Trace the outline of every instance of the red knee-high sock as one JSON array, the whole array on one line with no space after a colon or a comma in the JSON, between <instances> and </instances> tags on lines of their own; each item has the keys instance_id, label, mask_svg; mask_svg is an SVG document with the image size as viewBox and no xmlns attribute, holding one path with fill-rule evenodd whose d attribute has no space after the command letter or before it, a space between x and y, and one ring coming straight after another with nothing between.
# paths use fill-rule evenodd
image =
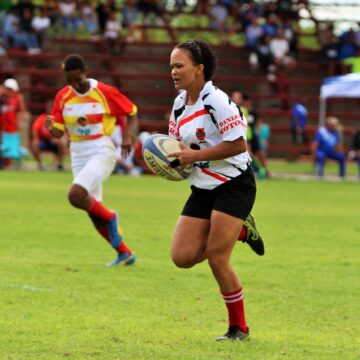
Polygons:
<instances>
[{"instance_id":1,"label":"red knee-high sock","mask_svg":"<svg viewBox=\"0 0 360 360\"><path fill-rule=\"evenodd\" d=\"M229 317L229 326L235 326L239 327L242 331L246 333L248 332L248 328L246 324L243 298L242 287L240 289L230 293L222 293L222 296L227 308Z\"/></svg>"},{"instance_id":2,"label":"red knee-high sock","mask_svg":"<svg viewBox=\"0 0 360 360\"><path fill-rule=\"evenodd\" d=\"M115 217L115 214L111 211L109 210L94 198L91 198L91 202L89 206L86 211L90 214L88 215L93 215L99 218L105 222L109 221Z\"/></svg>"},{"instance_id":3,"label":"red knee-high sock","mask_svg":"<svg viewBox=\"0 0 360 360\"><path fill-rule=\"evenodd\" d=\"M95 216L89 214L90 218L99 234L111 245L110 239L109 238L108 231L105 226L101 224L98 220L96 220ZM129 249L125 243L124 239L120 244L118 248L115 249L118 253L123 252L132 253L131 249Z\"/></svg>"},{"instance_id":4,"label":"red knee-high sock","mask_svg":"<svg viewBox=\"0 0 360 360\"><path fill-rule=\"evenodd\" d=\"M240 234L238 238L238 240L242 241L245 240L247 234L247 230L245 226L243 226L241 230Z\"/></svg>"}]
</instances>

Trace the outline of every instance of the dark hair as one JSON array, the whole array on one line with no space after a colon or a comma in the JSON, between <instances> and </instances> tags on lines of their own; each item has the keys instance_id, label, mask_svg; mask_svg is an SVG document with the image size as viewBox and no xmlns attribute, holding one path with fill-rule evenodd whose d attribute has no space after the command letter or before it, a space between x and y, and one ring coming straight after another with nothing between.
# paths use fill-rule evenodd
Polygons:
<instances>
[{"instance_id":1,"label":"dark hair","mask_svg":"<svg viewBox=\"0 0 360 360\"><path fill-rule=\"evenodd\" d=\"M179 49L184 49L189 51L192 60L195 65L202 64L204 65L204 76L206 81L211 80L216 68L216 58L211 48L208 43L202 40L197 39L195 40L190 40L180 44L175 47Z\"/></svg>"},{"instance_id":2,"label":"dark hair","mask_svg":"<svg viewBox=\"0 0 360 360\"><path fill-rule=\"evenodd\" d=\"M78 70L84 71L86 70L86 66L84 61L82 57L80 55L76 54L70 54L65 57L63 62L62 67L65 72L69 71Z\"/></svg>"}]
</instances>

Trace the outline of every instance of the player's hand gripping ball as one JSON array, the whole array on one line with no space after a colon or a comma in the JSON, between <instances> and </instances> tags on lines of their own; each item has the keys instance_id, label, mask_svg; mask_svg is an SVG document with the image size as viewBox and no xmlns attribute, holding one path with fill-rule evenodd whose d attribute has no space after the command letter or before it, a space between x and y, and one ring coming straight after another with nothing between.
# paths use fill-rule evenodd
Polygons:
<instances>
[{"instance_id":1,"label":"player's hand gripping ball","mask_svg":"<svg viewBox=\"0 0 360 360\"><path fill-rule=\"evenodd\" d=\"M180 181L186 179L191 174L192 168L191 164L187 165L183 170L179 164L174 167L166 167L166 165L175 166L177 158L173 157L168 157L168 154L181 151L179 142L169 136L160 134L154 134L147 138L142 147L143 158L147 165L154 173L167 180L174 181Z\"/></svg>"}]
</instances>

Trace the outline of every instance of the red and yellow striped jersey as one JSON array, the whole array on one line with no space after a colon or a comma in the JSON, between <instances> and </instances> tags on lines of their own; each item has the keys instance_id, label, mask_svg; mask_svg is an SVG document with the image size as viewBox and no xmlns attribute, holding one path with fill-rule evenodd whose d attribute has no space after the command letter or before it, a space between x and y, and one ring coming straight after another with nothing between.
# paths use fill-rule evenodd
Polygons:
<instances>
[{"instance_id":1,"label":"red and yellow striped jersey","mask_svg":"<svg viewBox=\"0 0 360 360\"><path fill-rule=\"evenodd\" d=\"M90 88L88 92L84 94L77 93L71 86L67 85L57 93L52 111L54 119L54 127L67 132L70 140L75 141L90 140L99 138L105 135L110 136L114 129L115 124L117 120L121 121L121 126L125 127L124 121L119 119L124 119L124 115L137 115L137 107L124 95L115 88L93 79L87 79L90 83Z\"/></svg>"}]
</instances>

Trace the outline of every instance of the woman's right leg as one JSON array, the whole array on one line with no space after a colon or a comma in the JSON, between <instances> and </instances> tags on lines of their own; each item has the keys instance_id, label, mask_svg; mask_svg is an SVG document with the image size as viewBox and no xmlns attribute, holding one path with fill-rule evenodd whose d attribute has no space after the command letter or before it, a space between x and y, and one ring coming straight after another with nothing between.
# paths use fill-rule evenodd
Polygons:
<instances>
[{"instance_id":1,"label":"woman's right leg","mask_svg":"<svg viewBox=\"0 0 360 360\"><path fill-rule=\"evenodd\" d=\"M178 220L175 229L171 245L171 257L175 265L181 268L189 268L206 259L206 246L210 228L210 221L207 219L198 218L181 215Z\"/></svg>"}]
</instances>

